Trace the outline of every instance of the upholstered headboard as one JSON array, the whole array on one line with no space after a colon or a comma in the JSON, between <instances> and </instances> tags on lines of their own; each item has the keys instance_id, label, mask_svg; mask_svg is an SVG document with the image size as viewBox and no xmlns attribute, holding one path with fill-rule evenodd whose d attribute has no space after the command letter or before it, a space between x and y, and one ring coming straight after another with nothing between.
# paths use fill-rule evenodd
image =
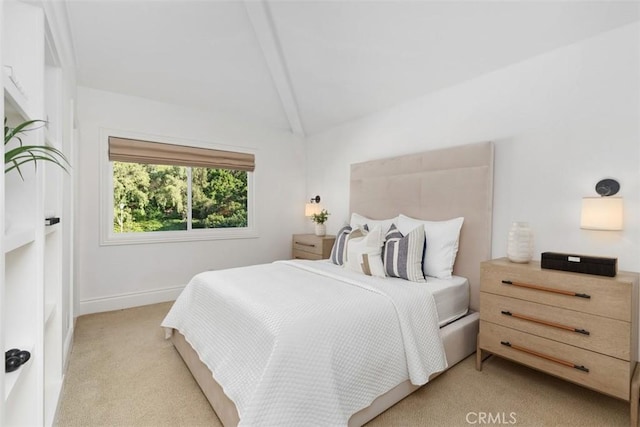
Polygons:
<instances>
[{"instance_id":1,"label":"upholstered headboard","mask_svg":"<svg viewBox=\"0 0 640 427\"><path fill-rule=\"evenodd\" d=\"M470 285L470 308L479 310L480 262L491 258L494 148L492 142L485 142L360 163L351 165L350 192L350 210L374 219L383 219L393 217L401 213L414 218L429 220L444 220L464 216L454 274L468 278Z\"/></svg>"}]
</instances>

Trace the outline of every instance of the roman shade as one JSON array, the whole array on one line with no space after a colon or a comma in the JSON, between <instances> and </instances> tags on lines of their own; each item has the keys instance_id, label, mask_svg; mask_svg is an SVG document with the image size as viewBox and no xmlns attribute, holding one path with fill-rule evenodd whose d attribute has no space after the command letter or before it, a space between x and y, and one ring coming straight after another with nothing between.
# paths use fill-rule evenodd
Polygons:
<instances>
[{"instance_id":1,"label":"roman shade","mask_svg":"<svg viewBox=\"0 0 640 427\"><path fill-rule=\"evenodd\" d=\"M252 172L255 168L255 158L254 154L186 146L115 137L109 136L109 160L114 161L138 163L212 168L238 170Z\"/></svg>"}]
</instances>

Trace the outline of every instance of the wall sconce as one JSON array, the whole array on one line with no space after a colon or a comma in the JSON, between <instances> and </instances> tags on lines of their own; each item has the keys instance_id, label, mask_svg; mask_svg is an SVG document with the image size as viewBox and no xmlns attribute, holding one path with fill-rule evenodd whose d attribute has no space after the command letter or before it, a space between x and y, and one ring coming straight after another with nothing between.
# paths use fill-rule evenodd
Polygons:
<instances>
[{"instance_id":1,"label":"wall sconce","mask_svg":"<svg viewBox=\"0 0 640 427\"><path fill-rule=\"evenodd\" d=\"M619 191L620 187L619 183L613 179L605 179L598 182L595 188L600 197L584 197L582 200L581 225L581 229L599 230L614 231L623 229L623 199L619 197L609 197L614 195Z\"/></svg>"},{"instance_id":2,"label":"wall sconce","mask_svg":"<svg viewBox=\"0 0 640 427\"><path fill-rule=\"evenodd\" d=\"M316 196L311 198L309 203L306 203L305 208L305 215L306 217L310 217L314 214L316 214L320 213L321 209L320 203L321 199L319 195Z\"/></svg>"}]
</instances>

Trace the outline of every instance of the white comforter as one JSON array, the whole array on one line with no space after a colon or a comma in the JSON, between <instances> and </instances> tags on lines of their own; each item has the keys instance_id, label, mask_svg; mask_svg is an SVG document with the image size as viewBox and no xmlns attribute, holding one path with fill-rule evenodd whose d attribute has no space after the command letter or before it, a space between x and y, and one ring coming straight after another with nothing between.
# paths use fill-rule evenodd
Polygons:
<instances>
[{"instance_id":1,"label":"white comforter","mask_svg":"<svg viewBox=\"0 0 640 427\"><path fill-rule=\"evenodd\" d=\"M416 385L425 384L431 374L444 370L447 364L439 332L435 302L427 286L398 279L381 279L351 272L326 262L302 261L281 261L269 264L201 273L190 281L164 320L162 326L179 330L196 351L237 408L241 425L260 426L346 425L351 415L370 404L377 397L408 378Z\"/></svg>"}]
</instances>

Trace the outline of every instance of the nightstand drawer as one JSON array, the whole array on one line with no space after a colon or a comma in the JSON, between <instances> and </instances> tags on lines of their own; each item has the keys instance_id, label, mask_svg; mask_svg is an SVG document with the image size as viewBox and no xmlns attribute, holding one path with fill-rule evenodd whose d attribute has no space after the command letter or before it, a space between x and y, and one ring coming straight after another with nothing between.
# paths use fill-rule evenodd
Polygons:
<instances>
[{"instance_id":1,"label":"nightstand drawer","mask_svg":"<svg viewBox=\"0 0 640 427\"><path fill-rule=\"evenodd\" d=\"M616 319L630 321L632 309L632 283L622 281L618 279L548 270L515 267L508 264L503 265L486 263L482 265L481 291L569 309Z\"/></svg>"},{"instance_id":2,"label":"nightstand drawer","mask_svg":"<svg viewBox=\"0 0 640 427\"><path fill-rule=\"evenodd\" d=\"M322 254L320 254L293 249L292 252L292 258L295 259L322 260L323 258Z\"/></svg>"},{"instance_id":3,"label":"nightstand drawer","mask_svg":"<svg viewBox=\"0 0 640 427\"><path fill-rule=\"evenodd\" d=\"M492 353L527 365L534 368L599 391L629 401L630 382L632 373L632 368L635 364L615 358L575 347L551 340L539 337L481 320L479 338L482 348Z\"/></svg>"},{"instance_id":4,"label":"nightstand drawer","mask_svg":"<svg viewBox=\"0 0 640 427\"><path fill-rule=\"evenodd\" d=\"M296 234L292 236L292 258L297 259L302 259L317 260L330 258L331 251L336 237L332 235L318 236L311 234Z\"/></svg>"},{"instance_id":5,"label":"nightstand drawer","mask_svg":"<svg viewBox=\"0 0 640 427\"><path fill-rule=\"evenodd\" d=\"M480 297L480 319L568 344L625 360L630 360L630 349L632 344L631 329L631 323L560 308L497 295L481 292Z\"/></svg>"},{"instance_id":6,"label":"nightstand drawer","mask_svg":"<svg viewBox=\"0 0 640 427\"><path fill-rule=\"evenodd\" d=\"M322 239L316 236L312 235L295 235L293 238L293 251L300 251L322 255L323 251L323 243Z\"/></svg>"}]
</instances>

